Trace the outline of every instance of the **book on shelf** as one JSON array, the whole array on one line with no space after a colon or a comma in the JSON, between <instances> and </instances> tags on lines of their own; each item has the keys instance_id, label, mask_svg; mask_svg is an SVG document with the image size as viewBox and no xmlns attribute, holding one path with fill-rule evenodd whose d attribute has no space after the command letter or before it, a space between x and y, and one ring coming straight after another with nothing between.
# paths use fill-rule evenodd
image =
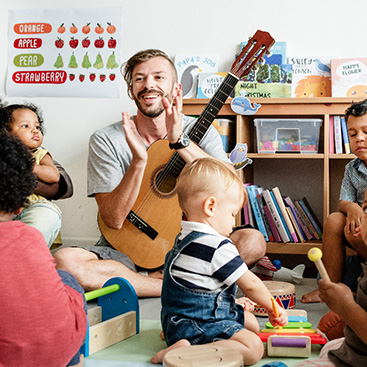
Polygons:
<instances>
[{"instance_id":1,"label":"book on shelf","mask_svg":"<svg viewBox=\"0 0 367 367\"><path fill-rule=\"evenodd\" d=\"M334 118L334 128L335 148L335 153L337 154L341 154L343 153L342 136L341 124L339 115L335 115Z\"/></svg>"},{"instance_id":2,"label":"book on shelf","mask_svg":"<svg viewBox=\"0 0 367 367\"><path fill-rule=\"evenodd\" d=\"M304 218L302 214L299 211L295 204L291 199L290 197L287 197L283 199L289 207L290 206L292 208L295 215L298 223L301 228L304 235L307 240L313 240L317 238L313 235L311 233L308 228Z\"/></svg>"},{"instance_id":3,"label":"book on shelf","mask_svg":"<svg viewBox=\"0 0 367 367\"><path fill-rule=\"evenodd\" d=\"M340 116L340 118L342 134L343 141L344 151L346 154L350 154L351 153L350 146L349 138L346 121L344 116Z\"/></svg>"},{"instance_id":4,"label":"book on shelf","mask_svg":"<svg viewBox=\"0 0 367 367\"><path fill-rule=\"evenodd\" d=\"M299 203L299 202L297 199L294 203L297 209L298 209L304 220L308 229L312 236L314 240L319 240L320 238L312 224L308 217Z\"/></svg>"},{"instance_id":5,"label":"book on shelf","mask_svg":"<svg viewBox=\"0 0 367 367\"><path fill-rule=\"evenodd\" d=\"M287 206L285 208L289 217L294 228L299 241L300 242L302 243L306 241L301 229L298 224L295 216L291 208Z\"/></svg>"},{"instance_id":6,"label":"book on shelf","mask_svg":"<svg viewBox=\"0 0 367 367\"><path fill-rule=\"evenodd\" d=\"M219 72L211 73L203 72L199 72L198 76L198 80L197 97L195 98L212 98L224 79L227 75L229 73L225 72Z\"/></svg>"},{"instance_id":7,"label":"book on shelf","mask_svg":"<svg viewBox=\"0 0 367 367\"><path fill-rule=\"evenodd\" d=\"M246 187L248 193L249 201L251 205L256 223L259 230L264 236L265 239L268 243L269 239L268 236L263 219L258 202L256 197L257 193L256 189L260 186L256 185L251 185Z\"/></svg>"},{"instance_id":8,"label":"book on shelf","mask_svg":"<svg viewBox=\"0 0 367 367\"><path fill-rule=\"evenodd\" d=\"M280 237L281 237L282 242L286 243L290 242L290 238L287 233L286 229L281 218L278 210L272 196L270 191L266 189L262 192L262 195L269 210L271 214Z\"/></svg>"},{"instance_id":9,"label":"book on shelf","mask_svg":"<svg viewBox=\"0 0 367 367\"><path fill-rule=\"evenodd\" d=\"M263 207L265 214L266 218L270 226L274 239L273 241L278 242L282 242L282 240L280 236L278 231L271 213L267 205L265 203ZM270 237L269 238L270 240Z\"/></svg>"},{"instance_id":10,"label":"book on shelf","mask_svg":"<svg viewBox=\"0 0 367 367\"><path fill-rule=\"evenodd\" d=\"M274 236L272 232L270 224L268 221L264 208L264 203L263 198L261 194L264 189L262 187L258 187L256 190L256 196L259 206L259 207L262 217L265 227L268 237L268 239L270 242L274 242L275 240Z\"/></svg>"},{"instance_id":11,"label":"book on shelf","mask_svg":"<svg viewBox=\"0 0 367 367\"><path fill-rule=\"evenodd\" d=\"M331 154L335 154L334 136L334 116L329 116L329 153Z\"/></svg>"},{"instance_id":12,"label":"book on shelf","mask_svg":"<svg viewBox=\"0 0 367 367\"><path fill-rule=\"evenodd\" d=\"M244 95L249 98L291 98L292 82L292 66L287 64L277 65L270 65L266 64L264 65L260 65L258 71L248 74L248 79L241 80L237 83L233 93L235 97Z\"/></svg>"},{"instance_id":13,"label":"book on shelf","mask_svg":"<svg viewBox=\"0 0 367 367\"><path fill-rule=\"evenodd\" d=\"M293 226L286 210L286 208L281 194L278 187L273 187L272 191L278 204L280 210L284 218L287 227L293 240L293 242L298 242L298 239Z\"/></svg>"},{"instance_id":14,"label":"book on shelf","mask_svg":"<svg viewBox=\"0 0 367 367\"><path fill-rule=\"evenodd\" d=\"M306 197L303 197L299 202L304 211L309 218L309 219L316 231L320 238L321 240L322 236L322 226L317 217L313 211Z\"/></svg>"},{"instance_id":15,"label":"book on shelf","mask_svg":"<svg viewBox=\"0 0 367 367\"><path fill-rule=\"evenodd\" d=\"M301 225L297 215L295 211L295 207L293 203L293 202L289 196L283 198L288 214L295 229L296 233L298 237L301 242L305 242L307 239L306 235L304 233Z\"/></svg>"},{"instance_id":16,"label":"book on shelf","mask_svg":"<svg viewBox=\"0 0 367 367\"><path fill-rule=\"evenodd\" d=\"M330 59L332 86L332 97L342 97L365 98L366 94L365 93L367 86L367 58L350 58L336 59Z\"/></svg>"},{"instance_id":17,"label":"book on shelf","mask_svg":"<svg viewBox=\"0 0 367 367\"><path fill-rule=\"evenodd\" d=\"M331 82L330 61L330 57L300 57L288 57L288 64L293 65L292 86L292 97L302 98L313 97L331 97Z\"/></svg>"},{"instance_id":18,"label":"book on shelf","mask_svg":"<svg viewBox=\"0 0 367 367\"><path fill-rule=\"evenodd\" d=\"M175 61L174 63L177 71L179 83L182 85L182 98L196 98L198 77L199 71L203 72L214 73L218 72L219 55L215 54L197 54L193 53L191 54L177 54L175 57Z\"/></svg>"},{"instance_id":19,"label":"book on shelf","mask_svg":"<svg viewBox=\"0 0 367 367\"><path fill-rule=\"evenodd\" d=\"M248 198L246 204L244 204L243 208L244 224L249 224L255 227L254 224L254 220L252 211L250 203ZM247 187L251 185L253 185L253 183L245 183L244 186L248 197Z\"/></svg>"}]
</instances>

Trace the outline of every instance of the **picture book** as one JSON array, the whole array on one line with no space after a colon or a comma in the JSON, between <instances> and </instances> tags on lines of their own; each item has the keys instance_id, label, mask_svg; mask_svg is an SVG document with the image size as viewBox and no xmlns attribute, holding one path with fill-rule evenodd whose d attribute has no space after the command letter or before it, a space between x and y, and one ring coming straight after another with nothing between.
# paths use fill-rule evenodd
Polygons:
<instances>
[{"instance_id":1,"label":"picture book","mask_svg":"<svg viewBox=\"0 0 367 367\"><path fill-rule=\"evenodd\" d=\"M246 97L251 98L290 98L292 91L292 66L288 64L261 64L256 71L252 70L249 74L240 80L236 85L234 92L234 96L241 96L245 91Z\"/></svg>"},{"instance_id":2,"label":"picture book","mask_svg":"<svg viewBox=\"0 0 367 367\"><path fill-rule=\"evenodd\" d=\"M303 232L304 236L307 240L311 240L316 238L311 234L303 217L299 211L295 204L291 199L290 197L285 197L284 200L287 206L291 207L296 218L297 222L301 228L302 232Z\"/></svg>"},{"instance_id":3,"label":"picture book","mask_svg":"<svg viewBox=\"0 0 367 367\"><path fill-rule=\"evenodd\" d=\"M340 118L342 134L343 141L344 151L346 154L350 154L351 153L350 146L349 138L346 121L344 116L340 116Z\"/></svg>"},{"instance_id":4,"label":"picture book","mask_svg":"<svg viewBox=\"0 0 367 367\"><path fill-rule=\"evenodd\" d=\"M317 97L331 97L331 82L330 61L330 57L288 57L288 63L293 66L292 83L292 97L302 98Z\"/></svg>"},{"instance_id":5,"label":"picture book","mask_svg":"<svg viewBox=\"0 0 367 367\"><path fill-rule=\"evenodd\" d=\"M198 82L197 97L195 98L212 98L222 82L228 73L226 72L209 73L203 72L199 72L198 77Z\"/></svg>"},{"instance_id":6,"label":"picture book","mask_svg":"<svg viewBox=\"0 0 367 367\"><path fill-rule=\"evenodd\" d=\"M312 224L316 230L320 238L322 238L322 228L321 224L312 209L306 197L304 197L300 200L299 201L301 206L306 214L309 218Z\"/></svg>"},{"instance_id":7,"label":"picture book","mask_svg":"<svg viewBox=\"0 0 367 367\"><path fill-rule=\"evenodd\" d=\"M284 242L285 243L290 242L290 238L288 235L276 206L270 191L266 189L262 193L262 195L269 210L272 216L277 229L283 243Z\"/></svg>"},{"instance_id":8,"label":"picture book","mask_svg":"<svg viewBox=\"0 0 367 367\"><path fill-rule=\"evenodd\" d=\"M331 59L330 63L331 67L332 93L332 97L361 97L366 98L367 82L367 58L344 58L342 59Z\"/></svg>"},{"instance_id":9,"label":"picture book","mask_svg":"<svg viewBox=\"0 0 367 367\"><path fill-rule=\"evenodd\" d=\"M208 55L200 54L177 54L175 57L175 66L177 71L179 84L180 82L182 86L182 98L196 98L198 77L199 72L215 73L219 71L218 70L219 55L213 54Z\"/></svg>"},{"instance_id":10,"label":"picture book","mask_svg":"<svg viewBox=\"0 0 367 367\"><path fill-rule=\"evenodd\" d=\"M343 153L342 136L341 124L340 120L340 116L336 115L334 117L334 131L335 153L337 154L341 154Z\"/></svg>"},{"instance_id":11,"label":"picture book","mask_svg":"<svg viewBox=\"0 0 367 367\"><path fill-rule=\"evenodd\" d=\"M303 230L296 213L295 211L295 207L290 197L289 196L283 198L288 214L295 229L296 233L298 237L301 242L305 242L307 239L306 235L304 234Z\"/></svg>"},{"instance_id":12,"label":"picture book","mask_svg":"<svg viewBox=\"0 0 367 367\"><path fill-rule=\"evenodd\" d=\"M223 148L224 149L226 153L230 153L234 148L235 144L235 136L234 132L235 126L235 121L227 119L222 119L218 118L213 121L213 125L219 133L222 140Z\"/></svg>"},{"instance_id":13,"label":"picture book","mask_svg":"<svg viewBox=\"0 0 367 367\"><path fill-rule=\"evenodd\" d=\"M284 202L278 187L273 187L272 191L278 204L280 210L284 218L286 225L287 226L293 240L293 242L298 242L298 239L293 226L286 210Z\"/></svg>"},{"instance_id":14,"label":"picture book","mask_svg":"<svg viewBox=\"0 0 367 367\"><path fill-rule=\"evenodd\" d=\"M263 207L265 214L266 218L270 226L273 237L275 242L282 242L282 240L280 236L278 231L271 213L267 205L265 203Z\"/></svg>"},{"instance_id":15,"label":"picture book","mask_svg":"<svg viewBox=\"0 0 367 367\"><path fill-rule=\"evenodd\" d=\"M304 211L299 202L299 200L297 200L294 202L296 207L299 211L306 224L307 227L313 238L314 239L319 240L320 238L320 237L313 226L307 215Z\"/></svg>"},{"instance_id":16,"label":"picture book","mask_svg":"<svg viewBox=\"0 0 367 367\"><path fill-rule=\"evenodd\" d=\"M262 216L258 203L256 196L257 194L256 189L260 186L256 185L251 185L246 188L248 193L249 199L253 212L256 223L259 230L264 236L265 239L268 243L269 239L268 236Z\"/></svg>"},{"instance_id":17,"label":"picture book","mask_svg":"<svg viewBox=\"0 0 367 367\"><path fill-rule=\"evenodd\" d=\"M269 51L270 51L269 55L265 54L264 57L264 63L267 64L282 64L286 62L286 47L287 45L285 41L276 41L270 49ZM246 42L242 42L240 45L240 52L247 44L247 40Z\"/></svg>"},{"instance_id":18,"label":"picture book","mask_svg":"<svg viewBox=\"0 0 367 367\"><path fill-rule=\"evenodd\" d=\"M335 154L334 136L334 116L329 116L329 153L331 154Z\"/></svg>"},{"instance_id":19,"label":"picture book","mask_svg":"<svg viewBox=\"0 0 367 367\"><path fill-rule=\"evenodd\" d=\"M270 224L268 221L264 208L264 203L263 198L261 194L264 189L262 187L258 187L255 192L256 192L256 198L258 202L260 211L262 216L263 221L265 226L266 231L270 242L274 242L275 241L271 228Z\"/></svg>"}]
</instances>

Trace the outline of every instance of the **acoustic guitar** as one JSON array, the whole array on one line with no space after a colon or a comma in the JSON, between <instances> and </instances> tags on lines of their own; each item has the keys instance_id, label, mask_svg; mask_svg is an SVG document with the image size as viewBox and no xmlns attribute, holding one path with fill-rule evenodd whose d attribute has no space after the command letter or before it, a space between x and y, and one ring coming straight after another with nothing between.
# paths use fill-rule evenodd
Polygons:
<instances>
[{"instance_id":1,"label":"acoustic guitar","mask_svg":"<svg viewBox=\"0 0 367 367\"><path fill-rule=\"evenodd\" d=\"M155 141L148 149L148 160L139 194L135 204L125 220L121 229L117 230L107 227L98 214L98 223L102 234L113 247L127 255L137 265L149 269L157 268L164 264L166 253L173 247L175 236L179 233L182 216L175 190L176 180L186 163L178 153L169 149L167 139ZM273 45L274 40L269 33L258 30L239 54L231 69L206 107L193 126L188 135L192 142L198 145L240 78L247 75L265 53Z\"/></svg>"}]
</instances>

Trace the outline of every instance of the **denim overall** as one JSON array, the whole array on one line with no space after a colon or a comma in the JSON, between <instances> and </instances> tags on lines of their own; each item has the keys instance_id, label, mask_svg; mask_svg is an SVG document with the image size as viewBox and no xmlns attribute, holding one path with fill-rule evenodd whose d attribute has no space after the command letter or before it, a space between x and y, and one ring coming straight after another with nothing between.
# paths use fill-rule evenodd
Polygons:
<instances>
[{"instance_id":1,"label":"denim overall","mask_svg":"<svg viewBox=\"0 0 367 367\"><path fill-rule=\"evenodd\" d=\"M162 304L161 319L164 334L167 345L169 346L181 339L187 339L192 345L197 344L204 344L223 339L229 339L238 331L244 329L244 313L243 308L235 303L236 284L231 285L218 293L190 289L185 287L174 280L171 274L172 265L181 252L186 246L200 237L207 234L199 232L192 232L179 242L176 237L175 246L166 254L163 286L161 300Z\"/></svg>"}]
</instances>

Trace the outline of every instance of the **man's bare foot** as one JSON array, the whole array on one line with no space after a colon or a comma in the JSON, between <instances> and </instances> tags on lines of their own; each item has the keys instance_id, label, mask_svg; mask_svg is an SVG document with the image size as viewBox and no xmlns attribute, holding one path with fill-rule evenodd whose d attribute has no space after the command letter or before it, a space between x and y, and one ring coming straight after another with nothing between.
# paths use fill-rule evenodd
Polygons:
<instances>
[{"instance_id":1,"label":"man's bare foot","mask_svg":"<svg viewBox=\"0 0 367 367\"><path fill-rule=\"evenodd\" d=\"M319 294L319 290L317 289L315 290L310 292L303 295L301 301L303 303L320 303L321 301Z\"/></svg>"},{"instance_id":2,"label":"man's bare foot","mask_svg":"<svg viewBox=\"0 0 367 367\"><path fill-rule=\"evenodd\" d=\"M160 351L153 356L151 360L151 363L158 364L162 364L163 362L164 357L169 351L177 348L190 346L190 342L189 341L185 339L181 339L169 347Z\"/></svg>"}]
</instances>

